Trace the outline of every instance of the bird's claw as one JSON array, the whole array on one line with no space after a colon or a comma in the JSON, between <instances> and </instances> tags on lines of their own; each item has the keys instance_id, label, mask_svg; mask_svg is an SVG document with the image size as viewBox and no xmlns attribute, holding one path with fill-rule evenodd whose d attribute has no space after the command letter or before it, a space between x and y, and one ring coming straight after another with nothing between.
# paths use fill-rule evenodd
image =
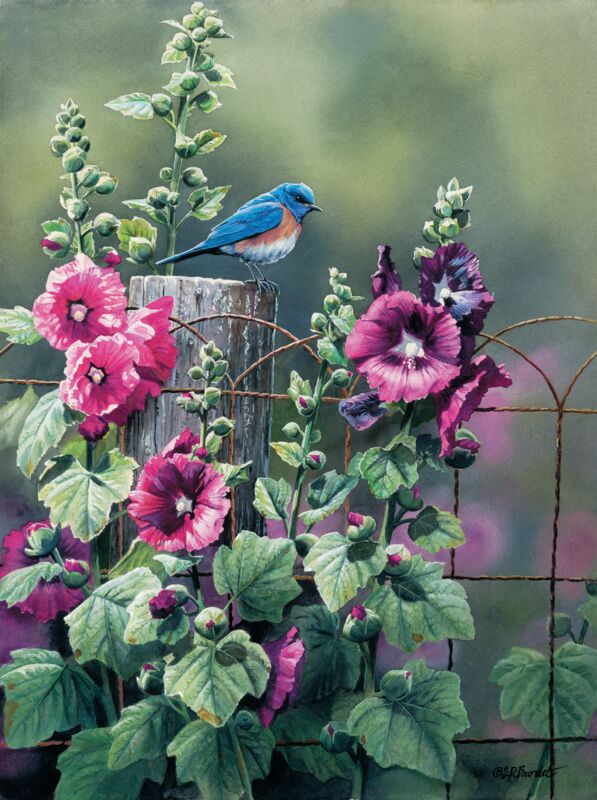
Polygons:
<instances>
[{"instance_id":1,"label":"bird's claw","mask_svg":"<svg viewBox=\"0 0 597 800\"><path fill-rule=\"evenodd\" d=\"M257 291L260 296L265 293L269 292L273 292L275 294L279 294L279 288L277 284L270 280L266 278L255 278L254 280L250 280L245 283L253 283L256 285Z\"/></svg>"}]
</instances>

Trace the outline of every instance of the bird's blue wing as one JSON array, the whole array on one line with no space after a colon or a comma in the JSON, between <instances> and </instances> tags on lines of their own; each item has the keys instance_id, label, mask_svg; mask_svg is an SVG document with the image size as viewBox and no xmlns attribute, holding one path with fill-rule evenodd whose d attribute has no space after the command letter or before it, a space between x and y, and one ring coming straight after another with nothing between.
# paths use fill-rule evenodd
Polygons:
<instances>
[{"instance_id":1,"label":"bird's blue wing","mask_svg":"<svg viewBox=\"0 0 597 800\"><path fill-rule=\"evenodd\" d=\"M204 250L230 245L241 240L263 233L279 225L283 217L283 208L278 201L266 201L262 197L249 202L243 206L234 214L214 228L206 239L201 245Z\"/></svg>"}]
</instances>

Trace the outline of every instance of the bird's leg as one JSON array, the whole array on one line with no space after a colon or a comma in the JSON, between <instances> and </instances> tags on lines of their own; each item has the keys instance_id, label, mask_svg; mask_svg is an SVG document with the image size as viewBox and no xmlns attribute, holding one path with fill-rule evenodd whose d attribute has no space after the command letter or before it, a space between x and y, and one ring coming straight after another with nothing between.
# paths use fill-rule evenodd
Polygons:
<instances>
[{"instance_id":1,"label":"bird's leg","mask_svg":"<svg viewBox=\"0 0 597 800\"><path fill-rule=\"evenodd\" d=\"M255 264L252 265L256 270L258 274L260 283L263 288L267 291L269 290L271 291L278 292L278 286L267 278L259 267Z\"/></svg>"},{"instance_id":2,"label":"bird's leg","mask_svg":"<svg viewBox=\"0 0 597 800\"><path fill-rule=\"evenodd\" d=\"M264 290L267 290L268 286L267 282L264 277L259 268L254 262L248 262L247 260L246 264L250 271L254 281L255 281L258 292L260 296Z\"/></svg>"},{"instance_id":3,"label":"bird's leg","mask_svg":"<svg viewBox=\"0 0 597 800\"><path fill-rule=\"evenodd\" d=\"M260 282L254 270L253 264L247 261L243 263L245 263L251 274L253 280L259 289L259 287Z\"/></svg>"}]
</instances>

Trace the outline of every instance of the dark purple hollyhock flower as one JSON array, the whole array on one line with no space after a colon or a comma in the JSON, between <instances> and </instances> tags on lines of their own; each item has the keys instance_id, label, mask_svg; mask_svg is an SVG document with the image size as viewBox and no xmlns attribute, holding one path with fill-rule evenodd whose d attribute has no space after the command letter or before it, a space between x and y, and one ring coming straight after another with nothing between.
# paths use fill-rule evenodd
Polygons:
<instances>
[{"instance_id":1,"label":"dark purple hollyhock flower","mask_svg":"<svg viewBox=\"0 0 597 800\"><path fill-rule=\"evenodd\" d=\"M494 302L493 296L486 290L480 270L477 256L463 244L455 243L443 247L439 247L431 258L421 257L420 286L420 297L428 305L445 307L461 326L464 333L475 335L481 331L487 314Z\"/></svg>"},{"instance_id":2,"label":"dark purple hollyhock flower","mask_svg":"<svg viewBox=\"0 0 597 800\"><path fill-rule=\"evenodd\" d=\"M271 669L261 707L257 710L262 723L266 728L271 724L277 711L281 709L287 699L291 705L298 696L305 651L304 643L298 637L298 627L291 627L283 638L269 642L264 642L262 646L271 661Z\"/></svg>"},{"instance_id":3,"label":"dark purple hollyhock flower","mask_svg":"<svg viewBox=\"0 0 597 800\"><path fill-rule=\"evenodd\" d=\"M379 399L384 402L415 401L442 390L459 374L460 331L455 321L445 309L424 304L410 292L399 291L389 295L381 295L373 301L367 312L356 323L346 342L346 353L354 362L359 373L365 376L370 387L378 389Z\"/></svg>"},{"instance_id":4,"label":"dark purple hollyhock flower","mask_svg":"<svg viewBox=\"0 0 597 800\"><path fill-rule=\"evenodd\" d=\"M190 428L186 428L176 437L166 444L161 453L164 457L168 458L177 453L189 455L195 450L195 454L201 443L200 439ZM202 449L198 457L203 457L207 455L207 451Z\"/></svg>"},{"instance_id":5,"label":"dark purple hollyhock flower","mask_svg":"<svg viewBox=\"0 0 597 800\"><path fill-rule=\"evenodd\" d=\"M491 357L484 355L473 359L467 369L443 391L436 395L435 402L438 425L442 448L440 456L451 456L456 440L456 432L461 423L470 419L472 415L490 389L498 387L506 388L512 385L512 380L504 368L504 364L496 365Z\"/></svg>"},{"instance_id":6,"label":"dark purple hollyhock flower","mask_svg":"<svg viewBox=\"0 0 597 800\"><path fill-rule=\"evenodd\" d=\"M153 597L148 602L150 613L153 619L165 619L173 614L178 605L178 599L175 591L167 589L162 589Z\"/></svg>"},{"instance_id":7,"label":"dark purple hollyhock flower","mask_svg":"<svg viewBox=\"0 0 597 800\"><path fill-rule=\"evenodd\" d=\"M88 442L96 442L103 438L108 433L109 425L102 417L91 413L79 426L78 429L79 434L85 438Z\"/></svg>"},{"instance_id":8,"label":"dark purple hollyhock flower","mask_svg":"<svg viewBox=\"0 0 597 800\"><path fill-rule=\"evenodd\" d=\"M380 420L388 411L382 406L376 389L368 392L361 393L339 402L339 412L344 419L354 428L359 431L367 429Z\"/></svg>"},{"instance_id":9,"label":"dark purple hollyhock flower","mask_svg":"<svg viewBox=\"0 0 597 800\"><path fill-rule=\"evenodd\" d=\"M377 270L371 277L372 294L375 299L383 294L391 294L401 290L402 286L400 277L396 270L395 264L390 257L391 248L387 245L378 245L378 255Z\"/></svg>"}]
</instances>

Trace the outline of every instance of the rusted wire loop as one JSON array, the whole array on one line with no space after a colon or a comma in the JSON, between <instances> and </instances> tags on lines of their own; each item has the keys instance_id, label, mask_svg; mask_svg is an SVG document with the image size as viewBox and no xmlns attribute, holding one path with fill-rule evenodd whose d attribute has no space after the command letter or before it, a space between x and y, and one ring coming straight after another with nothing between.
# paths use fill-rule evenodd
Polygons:
<instances>
[{"instance_id":1,"label":"rusted wire loop","mask_svg":"<svg viewBox=\"0 0 597 800\"><path fill-rule=\"evenodd\" d=\"M501 329L494 334L497 337L501 337L505 334L520 328L536 324L540 324L548 322L573 321L597 325L597 320L595 319L572 315L550 315L536 318L534 318L514 323ZM489 342L483 342L474 349L475 354L484 348Z\"/></svg>"},{"instance_id":2,"label":"rusted wire loop","mask_svg":"<svg viewBox=\"0 0 597 800\"><path fill-rule=\"evenodd\" d=\"M565 391L561 401L561 407L564 408L566 402L569 397L571 392L578 380L597 356L597 350L589 356L577 371L573 377L570 383Z\"/></svg>"}]
</instances>

